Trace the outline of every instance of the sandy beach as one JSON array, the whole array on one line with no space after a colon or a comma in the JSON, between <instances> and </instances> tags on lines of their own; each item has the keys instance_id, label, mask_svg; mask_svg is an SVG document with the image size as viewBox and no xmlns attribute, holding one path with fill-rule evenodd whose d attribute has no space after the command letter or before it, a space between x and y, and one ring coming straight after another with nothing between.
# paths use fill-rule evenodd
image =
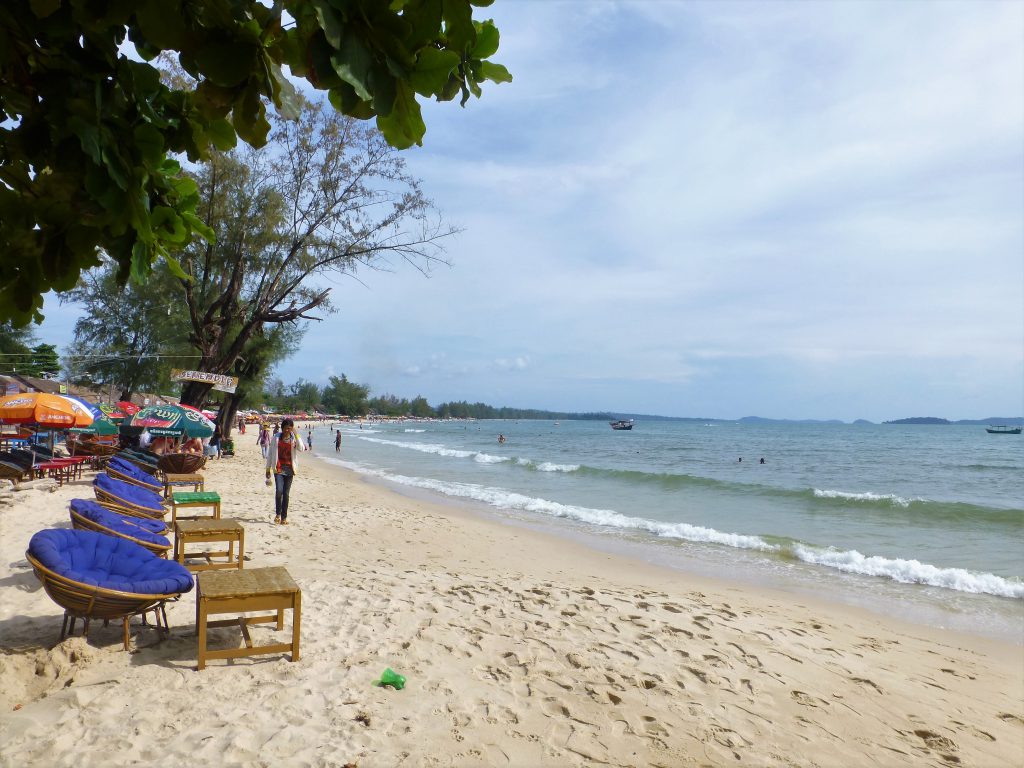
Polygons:
<instances>
[{"instance_id":1,"label":"sandy beach","mask_svg":"<svg viewBox=\"0 0 1024 768\"><path fill-rule=\"evenodd\" d=\"M196 672L195 591L169 606L170 638L134 622L131 652L122 650L120 625L94 625L87 640L74 636L57 645L62 611L44 593L23 555L32 533L46 527L69 527L68 500L92 497L91 477L54 490L21 490L0 507L0 766L220 765L288 766L689 766L1024 766L1024 647L900 622L838 605L663 570L444 506L408 498L306 457L293 487L289 526L273 526L273 493L265 484L254 432L236 436L236 457L208 461L207 488L222 494L224 516L238 519L246 529L247 568L285 565L302 589L302 658L293 664L283 654L212 663ZM243 641L237 628L211 629L211 647L236 647ZM387 666L408 678L404 691L372 685ZM251 630L257 644L285 635L263 624Z\"/></svg>"}]
</instances>

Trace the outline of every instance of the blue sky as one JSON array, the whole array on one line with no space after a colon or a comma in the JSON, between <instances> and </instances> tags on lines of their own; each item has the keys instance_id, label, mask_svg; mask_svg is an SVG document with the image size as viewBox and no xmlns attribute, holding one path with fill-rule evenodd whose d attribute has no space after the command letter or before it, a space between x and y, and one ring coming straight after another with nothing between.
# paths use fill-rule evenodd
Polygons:
<instances>
[{"instance_id":1,"label":"blue sky","mask_svg":"<svg viewBox=\"0 0 1024 768\"><path fill-rule=\"evenodd\" d=\"M1024 414L1024 4L1017 2L730 2L499 0L476 16L494 18L503 39L496 59L513 71L514 83L486 88L482 101L427 106L425 146L405 153L410 169L447 219L465 230L446 246L451 267L437 266L428 278L406 265L335 280L332 298L339 311L310 328L302 348L278 372L286 382L343 373L381 393L559 410L633 412L683 416L872 419L922 415L968 418ZM68 342L75 310L48 300L41 340Z\"/></svg>"}]
</instances>

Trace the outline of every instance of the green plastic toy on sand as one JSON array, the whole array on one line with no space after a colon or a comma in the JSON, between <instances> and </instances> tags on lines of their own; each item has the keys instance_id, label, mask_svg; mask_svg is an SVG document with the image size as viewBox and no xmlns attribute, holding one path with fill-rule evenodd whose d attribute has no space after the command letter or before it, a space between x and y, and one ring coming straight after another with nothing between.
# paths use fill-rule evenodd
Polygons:
<instances>
[{"instance_id":1,"label":"green plastic toy on sand","mask_svg":"<svg viewBox=\"0 0 1024 768\"><path fill-rule=\"evenodd\" d=\"M386 686L390 686L397 690L402 690L407 682L405 677L396 673L389 667L384 670L379 680L374 681L374 685L381 687Z\"/></svg>"}]
</instances>

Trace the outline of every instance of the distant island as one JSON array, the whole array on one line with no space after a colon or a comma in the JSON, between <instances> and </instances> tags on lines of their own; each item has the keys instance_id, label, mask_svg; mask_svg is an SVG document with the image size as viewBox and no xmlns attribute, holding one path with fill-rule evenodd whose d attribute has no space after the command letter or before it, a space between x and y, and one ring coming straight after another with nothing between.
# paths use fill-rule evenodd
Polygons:
<instances>
[{"instance_id":1,"label":"distant island","mask_svg":"<svg viewBox=\"0 0 1024 768\"><path fill-rule=\"evenodd\" d=\"M896 420L886 421L882 424L893 425L971 425L975 426L986 425L1005 425L1020 426L1024 425L1024 417L993 417L985 419L975 420L963 419L953 421L937 417L911 417Z\"/></svg>"}]
</instances>

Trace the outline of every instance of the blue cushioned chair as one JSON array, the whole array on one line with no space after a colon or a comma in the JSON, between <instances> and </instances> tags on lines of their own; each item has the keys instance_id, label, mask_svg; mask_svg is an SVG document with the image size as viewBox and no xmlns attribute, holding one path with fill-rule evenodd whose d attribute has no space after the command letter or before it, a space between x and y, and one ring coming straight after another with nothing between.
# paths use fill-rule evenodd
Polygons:
<instances>
[{"instance_id":1,"label":"blue cushioned chair","mask_svg":"<svg viewBox=\"0 0 1024 768\"><path fill-rule=\"evenodd\" d=\"M122 537L141 545L161 557L166 558L171 546L168 539L151 529L149 524L154 523L164 528L163 521L147 520L119 514L102 506L96 502L82 499L75 499L70 502L70 515L73 527L82 530L91 530L109 535Z\"/></svg>"},{"instance_id":2,"label":"blue cushioned chair","mask_svg":"<svg viewBox=\"0 0 1024 768\"><path fill-rule=\"evenodd\" d=\"M165 603L193 589L193 577L185 567L175 561L162 559L143 547L126 539L86 530L50 529L38 532L31 538L26 556L47 593L65 611L60 639L73 632L76 619L81 617L85 622L84 633L87 637L90 619L122 619L124 648L129 648L129 621L130 617L155 611L157 629L168 630Z\"/></svg>"},{"instance_id":3,"label":"blue cushioned chair","mask_svg":"<svg viewBox=\"0 0 1024 768\"><path fill-rule=\"evenodd\" d=\"M155 477L129 462L115 457L107 462L106 471L112 478L140 486L153 492L162 492L163 486Z\"/></svg>"},{"instance_id":4,"label":"blue cushioned chair","mask_svg":"<svg viewBox=\"0 0 1024 768\"><path fill-rule=\"evenodd\" d=\"M94 492L98 501L104 506L118 512L135 516L162 519L166 511L161 501L160 495L144 488L112 477L105 472L98 474L94 480Z\"/></svg>"}]
</instances>

